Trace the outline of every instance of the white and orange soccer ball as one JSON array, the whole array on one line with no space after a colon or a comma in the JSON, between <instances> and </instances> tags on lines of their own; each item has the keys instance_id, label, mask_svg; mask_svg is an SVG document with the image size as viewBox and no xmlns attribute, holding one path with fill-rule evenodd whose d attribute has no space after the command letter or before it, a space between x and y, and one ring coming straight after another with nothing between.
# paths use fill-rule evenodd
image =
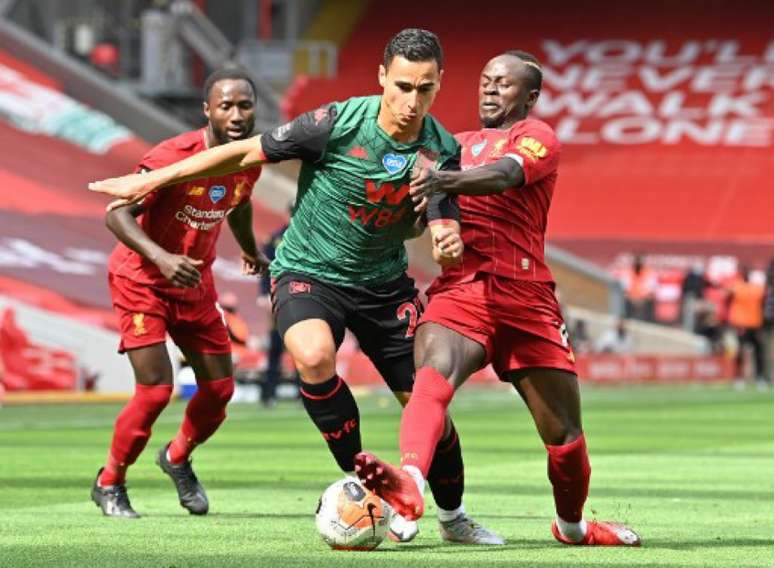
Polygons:
<instances>
[{"instance_id":1,"label":"white and orange soccer ball","mask_svg":"<svg viewBox=\"0 0 774 568\"><path fill-rule=\"evenodd\" d=\"M347 477L332 484L325 490L320 498L316 513L316 526L323 540L332 548L338 550L371 550L377 547L386 536L393 513L392 508L379 497L367 489L356 479Z\"/></svg>"}]
</instances>

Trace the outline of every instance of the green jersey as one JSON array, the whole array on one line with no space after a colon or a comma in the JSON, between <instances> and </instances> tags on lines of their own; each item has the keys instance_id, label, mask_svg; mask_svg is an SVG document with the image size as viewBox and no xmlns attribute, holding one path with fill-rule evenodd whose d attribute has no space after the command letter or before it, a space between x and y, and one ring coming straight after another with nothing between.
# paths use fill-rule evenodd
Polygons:
<instances>
[{"instance_id":1,"label":"green jersey","mask_svg":"<svg viewBox=\"0 0 774 568\"><path fill-rule=\"evenodd\" d=\"M408 268L404 241L412 236L417 217L409 192L410 175L414 166L453 169L459 168L460 145L431 115L425 117L422 130L416 141L404 144L389 136L377 123L381 96L354 98L320 108L261 136L263 149L269 162L300 157L303 162L298 182L298 194L289 227L271 265L271 275L275 278L285 272L298 272L328 282L345 285L363 285L385 283L398 278ZM433 198L427 213L428 219L457 217L456 205L452 198L441 195Z\"/></svg>"}]
</instances>

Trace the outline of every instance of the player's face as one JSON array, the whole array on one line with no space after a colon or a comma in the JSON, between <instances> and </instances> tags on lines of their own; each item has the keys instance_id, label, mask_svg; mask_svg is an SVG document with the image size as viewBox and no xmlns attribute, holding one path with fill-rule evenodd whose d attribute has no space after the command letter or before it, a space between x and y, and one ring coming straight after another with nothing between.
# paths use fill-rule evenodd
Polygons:
<instances>
[{"instance_id":1,"label":"player's face","mask_svg":"<svg viewBox=\"0 0 774 568\"><path fill-rule=\"evenodd\" d=\"M254 94L249 82L239 79L224 79L214 84L210 93L209 100L204 103L204 113L208 120L211 131L218 144L223 144L231 141L244 139L250 136L254 127L255 115L255 103Z\"/></svg>"},{"instance_id":2,"label":"player's face","mask_svg":"<svg viewBox=\"0 0 774 568\"><path fill-rule=\"evenodd\" d=\"M529 88L529 81L527 67L519 58L511 56L498 56L489 61L482 72L479 85L479 115L481 124L487 128L507 128L517 121L525 118L537 99L539 91Z\"/></svg>"},{"instance_id":3,"label":"player's face","mask_svg":"<svg viewBox=\"0 0 774 568\"><path fill-rule=\"evenodd\" d=\"M428 113L440 86L441 73L435 60L423 61L410 61L401 56L395 56L387 69L380 64L379 75L379 82L383 88L382 105L389 114L390 121L400 130L406 130L421 126L424 116Z\"/></svg>"}]
</instances>

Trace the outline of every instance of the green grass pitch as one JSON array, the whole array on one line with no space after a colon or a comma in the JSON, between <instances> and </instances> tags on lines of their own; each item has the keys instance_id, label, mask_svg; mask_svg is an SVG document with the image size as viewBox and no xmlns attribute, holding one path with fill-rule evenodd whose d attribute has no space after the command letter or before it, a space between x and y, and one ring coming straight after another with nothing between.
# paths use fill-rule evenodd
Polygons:
<instances>
[{"instance_id":1,"label":"green grass pitch","mask_svg":"<svg viewBox=\"0 0 774 568\"><path fill-rule=\"evenodd\" d=\"M179 402L169 407L158 422L148 448L130 472L128 488L135 509L144 516L138 520L105 519L88 498L91 482L107 451L117 405L10 407L0 408L0 566L156 566L160 567L221 566L401 567L532 566L674 567L679 566L774 566L774 394L733 391L726 387L652 387L584 388L584 418L593 470L587 516L629 522L643 537L642 549L571 548L555 543L548 530L553 511L543 449L521 401L508 390L462 389L452 408L464 448L467 481L466 506L475 518L506 537L508 545L494 549L444 545L438 537L434 506L430 504L416 541L400 546L387 541L374 552L333 552L317 536L312 518L319 494L340 476L321 439L298 404L290 401L269 412L256 406L232 405L229 419L210 442L195 452L194 466L210 495L210 515L192 518L178 505L173 487L153 463L155 450L175 432L183 407ZM386 393L360 397L364 446L393 460L397 455L398 406Z\"/></svg>"}]
</instances>

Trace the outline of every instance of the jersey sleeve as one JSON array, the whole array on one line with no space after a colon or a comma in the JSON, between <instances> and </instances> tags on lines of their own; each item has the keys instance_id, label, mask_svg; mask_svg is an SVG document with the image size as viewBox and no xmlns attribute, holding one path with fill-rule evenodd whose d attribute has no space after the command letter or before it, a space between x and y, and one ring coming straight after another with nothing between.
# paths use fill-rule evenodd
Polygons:
<instances>
[{"instance_id":1,"label":"jersey sleeve","mask_svg":"<svg viewBox=\"0 0 774 568\"><path fill-rule=\"evenodd\" d=\"M459 208L456 195L444 193L434 193L429 199L427 211L427 217L428 223L439 220L453 220L459 222L460 219ZM455 171L460 170L461 156L461 146L456 143L456 150L447 157L439 166L439 170Z\"/></svg>"},{"instance_id":2,"label":"jersey sleeve","mask_svg":"<svg viewBox=\"0 0 774 568\"><path fill-rule=\"evenodd\" d=\"M461 169L461 147L457 142L456 146L456 150L447 157L440 165L438 169L442 170L453 171L457 171Z\"/></svg>"},{"instance_id":3,"label":"jersey sleeve","mask_svg":"<svg viewBox=\"0 0 774 568\"><path fill-rule=\"evenodd\" d=\"M504 157L513 159L519 163L524 172L525 181L524 185L534 183L557 170L561 146L552 131L546 128L531 127L514 132L511 137Z\"/></svg>"},{"instance_id":4,"label":"jersey sleeve","mask_svg":"<svg viewBox=\"0 0 774 568\"><path fill-rule=\"evenodd\" d=\"M298 159L309 162L319 162L324 157L327 144L334 126L337 114L336 105L332 103L301 115L293 120L266 133L261 136L262 149L269 162L278 162L283 160Z\"/></svg>"},{"instance_id":5,"label":"jersey sleeve","mask_svg":"<svg viewBox=\"0 0 774 568\"><path fill-rule=\"evenodd\" d=\"M165 140L147 152L136 166L134 172L141 173L161 168L176 162L186 157L174 149L169 140ZM159 191L153 191L144 197L140 203L146 211L158 199Z\"/></svg>"}]
</instances>

